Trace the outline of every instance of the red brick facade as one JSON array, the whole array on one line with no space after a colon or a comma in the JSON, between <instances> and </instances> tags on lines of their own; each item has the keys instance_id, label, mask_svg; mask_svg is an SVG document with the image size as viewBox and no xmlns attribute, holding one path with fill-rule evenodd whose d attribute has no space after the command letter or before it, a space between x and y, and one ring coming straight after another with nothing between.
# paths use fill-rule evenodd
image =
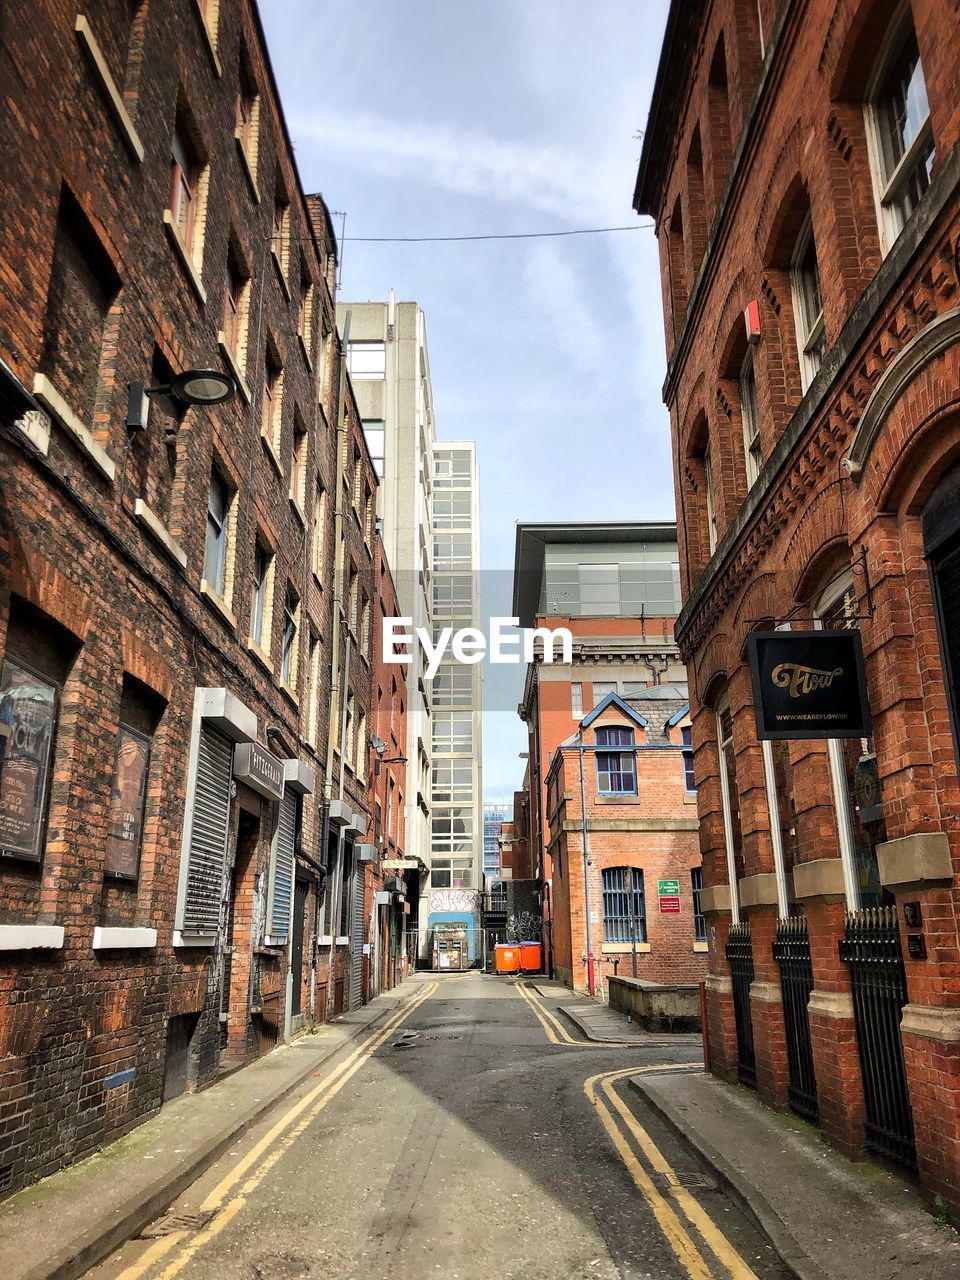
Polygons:
<instances>
[{"instance_id":1,"label":"red brick facade","mask_svg":"<svg viewBox=\"0 0 960 1280\"><path fill-rule=\"evenodd\" d=\"M5 665L0 786L0 1192L47 1173L153 1113L164 1099L271 1048L288 1030L325 1017L349 999L349 947L321 948L328 806L341 778L341 688L331 710L332 638L342 616L338 672L352 646L342 793L362 827L369 805L376 477L340 361L334 319L336 245L323 201L302 194L254 7L242 0L138 7L115 0L83 20L57 3L40 3L30 23L4 23L2 96L10 123L3 138L0 314L0 661ZM288 794L300 790L288 877L277 868L278 803L238 777L222 809L223 872L205 906L181 871L197 830L198 757L207 727L231 760L242 742L254 742ZM183 369L218 367L235 377L238 393L223 406L184 408L167 395L152 396L146 431L126 430L127 384L163 385ZM120 725L132 725L149 748L139 842L136 803L121 815L125 775L115 771ZM18 738L31 704L53 706L51 751L27 759ZM186 924L190 903L215 915L215 938ZM106 858L117 847L139 851L139 863L117 876ZM37 760L49 759L49 786L38 786Z\"/></svg>"},{"instance_id":2,"label":"red brick facade","mask_svg":"<svg viewBox=\"0 0 960 1280\"><path fill-rule=\"evenodd\" d=\"M660 243L668 358L664 395L671 415L684 602L676 631L690 679L710 953L709 1024L712 1067L725 1077L743 1076L726 943L735 916L748 926L754 973L750 994L757 1088L765 1101L785 1106L791 1083L780 966L773 954L778 916L803 914L807 922L813 990L806 1008L820 1128L843 1151L884 1150L883 1125L862 1081L876 1066L869 1015L855 1014L851 966L839 957L845 933L896 917L906 970L900 1034L919 1173L928 1189L960 1205L960 972L957 965L960 846L955 637L949 594L950 542L943 530L960 459L958 225L960 36L956 8L946 0L774 3L673 4L637 185L636 209L654 216ZM824 614L861 630L874 728L873 740L794 741L767 759L757 737L745 645L748 630L790 619L796 628ZM899 170L883 158L891 89L905 66L911 77L908 151ZM803 309L812 251L822 299L819 341ZM865 769L880 778L880 806L868 804L856 781ZM749 347L743 311L757 303L760 341ZM909 954L906 934L920 937L925 954ZM908 923L907 904L919 903L920 922ZM911 1164L908 1134L896 1155ZM864 914L882 900L891 914Z\"/></svg>"}]
</instances>

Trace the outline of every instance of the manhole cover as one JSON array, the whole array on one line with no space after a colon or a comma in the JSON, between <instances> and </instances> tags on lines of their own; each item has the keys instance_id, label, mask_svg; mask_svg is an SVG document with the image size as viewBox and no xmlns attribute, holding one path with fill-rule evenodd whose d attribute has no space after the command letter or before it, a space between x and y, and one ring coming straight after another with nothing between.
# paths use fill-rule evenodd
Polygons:
<instances>
[{"instance_id":1,"label":"manhole cover","mask_svg":"<svg viewBox=\"0 0 960 1280\"><path fill-rule=\"evenodd\" d=\"M170 1235L176 1232L185 1231L198 1231L204 1227L214 1215L215 1209L206 1212L190 1213L169 1213L151 1223L139 1233L139 1239L152 1239Z\"/></svg>"}]
</instances>

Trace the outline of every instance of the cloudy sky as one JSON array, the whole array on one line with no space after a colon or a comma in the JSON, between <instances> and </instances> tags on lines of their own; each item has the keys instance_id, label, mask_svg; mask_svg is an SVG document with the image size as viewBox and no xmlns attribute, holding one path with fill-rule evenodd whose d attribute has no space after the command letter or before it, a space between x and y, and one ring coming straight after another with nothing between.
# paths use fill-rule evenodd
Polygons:
<instances>
[{"instance_id":1,"label":"cloudy sky","mask_svg":"<svg viewBox=\"0 0 960 1280\"><path fill-rule=\"evenodd\" d=\"M668 0L407 0L266 0L260 6L304 186L323 193L331 209L347 211L340 300L384 299L392 286L399 300L416 299L426 314L438 436L477 441L481 483L483 569L503 580L513 565L516 521L673 518L668 421L660 399L665 355L656 246L651 229L602 236L424 245L357 243L350 236L468 235L638 225L630 203ZM499 696L484 716L484 788L487 798L507 796L522 780L524 727Z\"/></svg>"}]
</instances>

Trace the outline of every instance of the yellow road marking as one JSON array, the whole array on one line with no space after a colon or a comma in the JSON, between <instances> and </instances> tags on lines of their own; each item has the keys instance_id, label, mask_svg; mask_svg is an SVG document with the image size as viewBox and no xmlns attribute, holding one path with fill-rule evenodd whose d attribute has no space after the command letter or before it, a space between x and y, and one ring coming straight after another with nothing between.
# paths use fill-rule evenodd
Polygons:
<instances>
[{"instance_id":1,"label":"yellow road marking","mask_svg":"<svg viewBox=\"0 0 960 1280\"><path fill-rule=\"evenodd\" d=\"M207 1242L219 1234L245 1205L249 1196L292 1144L349 1080L408 1017L435 992L439 984L433 980L412 1001L388 1019L300 1101L288 1110L272 1128L209 1194L201 1204L201 1211L215 1210L214 1215L206 1225L160 1273L157 1280L172 1280ZM187 1233L180 1232L156 1242L164 1248L152 1247L120 1275L116 1280L137 1280L176 1244L182 1243ZM252 1165L259 1161L257 1169L224 1205L224 1200Z\"/></svg>"},{"instance_id":2,"label":"yellow road marking","mask_svg":"<svg viewBox=\"0 0 960 1280\"><path fill-rule=\"evenodd\" d=\"M692 1280L712 1280L711 1273L703 1256L683 1226L676 1212L657 1188L621 1133L611 1113L596 1091L597 1082L605 1078L603 1072L589 1078L584 1085L584 1092L596 1111L609 1137L637 1187L645 1198L666 1240Z\"/></svg>"},{"instance_id":3,"label":"yellow road marking","mask_svg":"<svg viewBox=\"0 0 960 1280\"><path fill-rule=\"evenodd\" d=\"M546 1011L522 985L518 983L516 989L527 1004L532 1010L544 1030L548 1040L554 1044L562 1043L549 1020L549 1016Z\"/></svg>"},{"instance_id":4,"label":"yellow road marking","mask_svg":"<svg viewBox=\"0 0 960 1280\"><path fill-rule=\"evenodd\" d=\"M603 1091L627 1127L638 1146L654 1170L666 1177L670 1187L670 1193L679 1205L685 1216L696 1228L709 1247L735 1280L757 1280L755 1273L733 1247L688 1189L681 1185L675 1172L657 1145L623 1101L615 1092L613 1086L617 1079L636 1072L626 1071L607 1074L603 1084Z\"/></svg>"}]
</instances>

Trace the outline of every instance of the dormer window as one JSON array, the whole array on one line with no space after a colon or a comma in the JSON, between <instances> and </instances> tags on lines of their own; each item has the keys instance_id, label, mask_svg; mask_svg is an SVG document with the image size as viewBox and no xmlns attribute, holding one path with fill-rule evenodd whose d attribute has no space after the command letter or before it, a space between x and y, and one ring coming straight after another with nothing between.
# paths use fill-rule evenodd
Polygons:
<instances>
[{"instance_id":1,"label":"dormer window","mask_svg":"<svg viewBox=\"0 0 960 1280\"><path fill-rule=\"evenodd\" d=\"M634 732L630 729L614 727L596 729L596 763L598 792L605 795L637 794L637 781Z\"/></svg>"}]
</instances>

